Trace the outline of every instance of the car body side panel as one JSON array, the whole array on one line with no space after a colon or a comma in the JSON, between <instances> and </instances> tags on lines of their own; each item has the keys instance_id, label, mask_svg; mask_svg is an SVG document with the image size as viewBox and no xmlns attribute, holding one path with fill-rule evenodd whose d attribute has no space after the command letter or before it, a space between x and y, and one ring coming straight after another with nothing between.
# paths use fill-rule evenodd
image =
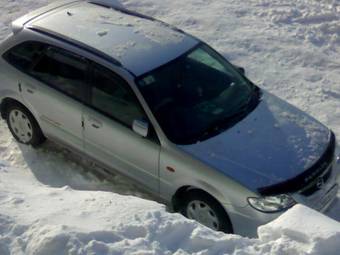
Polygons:
<instances>
[{"instance_id":1,"label":"car body side panel","mask_svg":"<svg viewBox=\"0 0 340 255\"><path fill-rule=\"evenodd\" d=\"M75 147L79 150L83 150L82 116L83 104L53 89L33 78L27 76L26 78L20 81L22 84L22 91L23 97L30 109L37 109L39 122L44 133L48 136L55 137L60 140L62 140L66 143Z\"/></svg>"},{"instance_id":2,"label":"car body side panel","mask_svg":"<svg viewBox=\"0 0 340 255\"><path fill-rule=\"evenodd\" d=\"M19 90L18 84L16 81L16 76L15 69L7 64L7 63L1 56L0 58L0 103L2 102L4 98L10 98L14 99L18 101L22 101L23 99L21 94ZM0 49L0 55L1 55L10 47L12 39L12 36L8 36L5 40L1 42Z\"/></svg>"},{"instance_id":3,"label":"car body side panel","mask_svg":"<svg viewBox=\"0 0 340 255\"><path fill-rule=\"evenodd\" d=\"M228 204L234 207L243 207L247 205L246 197L255 195L250 191L244 188L236 182L225 176L212 168L193 158L189 154L183 153L179 150L170 146L166 146L162 148L160 160L160 196L164 198L165 200L170 201L178 189L184 186L190 186L204 190L213 196L222 204ZM176 171L169 171L166 167L170 167Z\"/></svg>"},{"instance_id":4,"label":"car body side panel","mask_svg":"<svg viewBox=\"0 0 340 255\"><path fill-rule=\"evenodd\" d=\"M82 131L81 125L82 109L82 104L55 90L40 82L36 79L9 65L6 61L1 58L7 71L6 72L11 75L9 83L12 83L11 90L14 92L20 82L22 92L20 94L18 101L28 108L37 120L44 134L48 137L53 137L75 147L80 150L83 150ZM26 30L24 30L19 33L11 37L3 44L1 49L2 53L15 45L22 43L20 42L34 40L58 46L58 44L41 36L37 35Z\"/></svg>"},{"instance_id":5,"label":"car body side panel","mask_svg":"<svg viewBox=\"0 0 340 255\"><path fill-rule=\"evenodd\" d=\"M143 184L154 193L158 193L159 187L158 167L159 161L160 145L155 143L136 134L132 130L101 114L87 107L85 108L84 115L85 126L84 129L84 140L86 152L91 155L96 155L96 157L106 165L110 165L115 169Z\"/></svg>"},{"instance_id":6,"label":"car body side panel","mask_svg":"<svg viewBox=\"0 0 340 255\"><path fill-rule=\"evenodd\" d=\"M159 191L159 184L158 167L159 161L160 145L143 138L139 136L132 131L96 112L71 98L53 89L16 69L2 59L3 67L9 70L5 73L13 73L13 77L7 80L6 85L13 83L8 93L14 94L18 101L25 105L33 114L36 118L46 136L52 139L71 146L79 152L84 152L89 155L94 155L105 165L126 175L149 188L148 190L158 195ZM2 53L20 43L26 41L37 41L63 48L87 58L110 69L122 77L130 83L132 89L136 91L134 84L134 79L129 72L85 51L67 43L30 30L25 29L10 38L7 42L2 45ZM85 152L83 142L83 134L81 124L83 120L88 127L90 123L86 121L89 116L99 119L104 123L104 130L100 133L96 133L97 130L85 130L87 145ZM21 80L22 93L16 92L17 87L17 83L12 80ZM83 108L85 106L84 119L82 119ZM115 147L118 143L125 145ZM138 93L136 97L141 97ZM88 137L92 142L89 143ZM149 110L145 109L149 114ZM109 136L115 133L112 137Z\"/></svg>"},{"instance_id":7,"label":"car body side panel","mask_svg":"<svg viewBox=\"0 0 340 255\"><path fill-rule=\"evenodd\" d=\"M3 80L6 86L1 86L0 84L1 101L5 98L11 98L23 104L33 115L39 124L44 134L48 137L60 140L80 150L83 150L83 143L81 125L82 104L68 98L62 94L50 88L36 80L5 64L4 66L8 66L11 70L7 72L7 77L14 77L9 81ZM18 88L18 83L20 83L22 91L16 93L14 88ZM0 70L4 70L4 67L0 67ZM6 89L7 86L12 88Z\"/></svg>"},{"instance_id":8,"label":"car body side panel","mask_svg":"<svg viewBox=\"0 0 340 255\"><path fill-rule=\"evenodd\" d=\"M20 93L18 84L17 79L18 74L15 72L16 70L10 66L1 58L0 59L0 104L6 98L10 98L20 102L24 101L23 100L22 94Z\"/></svg>"}]
</instances>

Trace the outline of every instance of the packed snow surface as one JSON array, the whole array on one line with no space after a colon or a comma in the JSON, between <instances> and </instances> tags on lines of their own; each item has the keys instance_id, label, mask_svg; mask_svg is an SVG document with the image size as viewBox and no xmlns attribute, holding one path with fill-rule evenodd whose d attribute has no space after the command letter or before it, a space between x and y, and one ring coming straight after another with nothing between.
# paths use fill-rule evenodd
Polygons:
<instances>
[{"instance_id":1,"label":"packed snow surface","mask_svg":"<svg viewBox=\"0 0 340 255\"><path fill-rule=\"evenodd\" d=\"M23 254L57 255L62 254L209 254L340 254L340 207L339 198L327 213L333 220L310 209L297 205L275 221L259 228L257 240L214 232L177 214L169 214L163 205L147 200L152 198L128 180L118 175L107 181L93 174L93 165L48 141L39 151L17 144L10 135L5 124L2 120L0 126L0 255ZM318 119L331 128L340 138L340 4L338 0L291 0L287 1L273 0L224 1L182 0L126 0L121 2L130 8L165 21L201 38L213 46L233 63L246 67L247 75L262 87L290 102ZM52 1L48 0L0 0L0 40L10 33L10 21L29 11ZM99 36L105 36L105 31L96 31Z\"/></svg>"}]
</instances>

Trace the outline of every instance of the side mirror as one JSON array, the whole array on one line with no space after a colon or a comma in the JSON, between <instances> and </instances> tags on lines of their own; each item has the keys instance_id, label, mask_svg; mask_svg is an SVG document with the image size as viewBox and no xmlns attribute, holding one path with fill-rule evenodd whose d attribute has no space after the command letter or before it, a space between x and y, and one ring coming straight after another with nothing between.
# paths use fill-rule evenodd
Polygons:
<instances>
[{"instance_id":1,"label":"side mirror","mask_svg":"<svg viewBox=\"0 0 340 255\"><path fill-rule=\"evenodd\" d=\"M237 67L238 71L242 74L245 75L246 71L245 72L245 68L241 67Z\"/></svg>"},{"instance_id":2,"label":"side mirror","mask_svg":"<svg viewBox=\"0 0 340 255\"><path fill-rule=\"evenodd\" d=\"M233 65L235 69L236 68L241 74L245 75L246 71L245 72L245 68L235 65Z\"/></svg>"},{"instance_id":3,"label":"side mirror","mask_svg":"<svg viewBox=\"0 0 340 255\"><path fill-rule=\"evenodd\" d=\"M149 132L149 123L146 121L141 119L137 119L133 121L133 125L132 127L133 131L143 137L147 137Z\"/></svg>"}]
</instances>

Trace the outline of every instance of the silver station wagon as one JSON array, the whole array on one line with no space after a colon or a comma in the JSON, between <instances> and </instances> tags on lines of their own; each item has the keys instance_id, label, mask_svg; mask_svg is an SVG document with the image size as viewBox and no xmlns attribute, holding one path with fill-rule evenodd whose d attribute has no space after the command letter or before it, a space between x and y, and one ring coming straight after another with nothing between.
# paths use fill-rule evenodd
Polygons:
<instances>
[{"instance_id":1,"label":"silver station wagon","mask_svg":"<svg viewBox=\"0 0 340 255\"><path fill-rule=\"evenodd\" d=\"M308 115L253 84L244 74L244 69L231 64L222 56L202 41L172 26L114 4L110 1L84 1L71 0L54 3L20 18L12 23L13 33L0 45L0 97L2 118L7 121L9 129L18 142L37 147L47 138L59 142L91 158L108 171L117 171L135 180L178 212L215 230L255 237L257 227L273 220L298 202L320 211L325 211L336 197L338 186L336 179L339 164L335 152L336 143L334 134L326 127Z\"/></svg>"}]
</instances>

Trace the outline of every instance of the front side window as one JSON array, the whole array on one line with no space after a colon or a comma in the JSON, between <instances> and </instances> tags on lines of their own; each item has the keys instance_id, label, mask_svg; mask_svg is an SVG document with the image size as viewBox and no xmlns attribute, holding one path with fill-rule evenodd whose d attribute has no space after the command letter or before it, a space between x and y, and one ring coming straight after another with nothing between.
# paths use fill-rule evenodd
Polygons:
<instances>
[{"instance_id":1,"label":"front side window","mask_svg":"<svg viewBox=\"0 0 340 255\"><path fill-rule=\"evenodd\" d=\"M34 61L38 58L44 49L45 45L41 43L37 42L33 42L29 41L30 42L25 42L18 45L14 47L7 52L5 53L4 58L12 65L20 70L24 71L28 71L32 65Z\"/></svg>"},{"instance_id":2,"label":"front side window","mask_svg":"<svg viewBox=\"0 0 340 255\"><path fill-rule=\"evenodd\" d=\"M257 87L250 82L243 76L227 61L208 46L201 44L189 52L164 66L138 78L137 83L140 90L168 139L177 144L190 144L207 139L221 132L234 123L240 120L241 117L250 112L251 106L254 107L254 102L258 100Z\"/></svg>"},{"instance_id":3,"label":"front side window","mask_svg":"<svg viewBox=\"0 0 340 255\"><path fill-rule=\"evenodd\" d=\"M144 113L139 104L137 99L126 83L126 82L116 75L111 71L99 65L95 64L93 68L93 74L91 90L91 105L98 110L103 113L115 119L126 126L131 127L134 120L137 119L141 119L145 117Z\"/></svg>"},{"instance_id":4,"label":"front side window","mask_svg":"<svg viewBox=\"0 0 340 255\"><path fill-rule=\"evenodd\" d=\"M54 88L74 98L81 100L83 99L84 95L86 79L87 65L88 67L87 61L76 55L65 50L52 47L48 47L43 53L39 60L31 70L30 74Z\"/></svg>"}]
</instances>

